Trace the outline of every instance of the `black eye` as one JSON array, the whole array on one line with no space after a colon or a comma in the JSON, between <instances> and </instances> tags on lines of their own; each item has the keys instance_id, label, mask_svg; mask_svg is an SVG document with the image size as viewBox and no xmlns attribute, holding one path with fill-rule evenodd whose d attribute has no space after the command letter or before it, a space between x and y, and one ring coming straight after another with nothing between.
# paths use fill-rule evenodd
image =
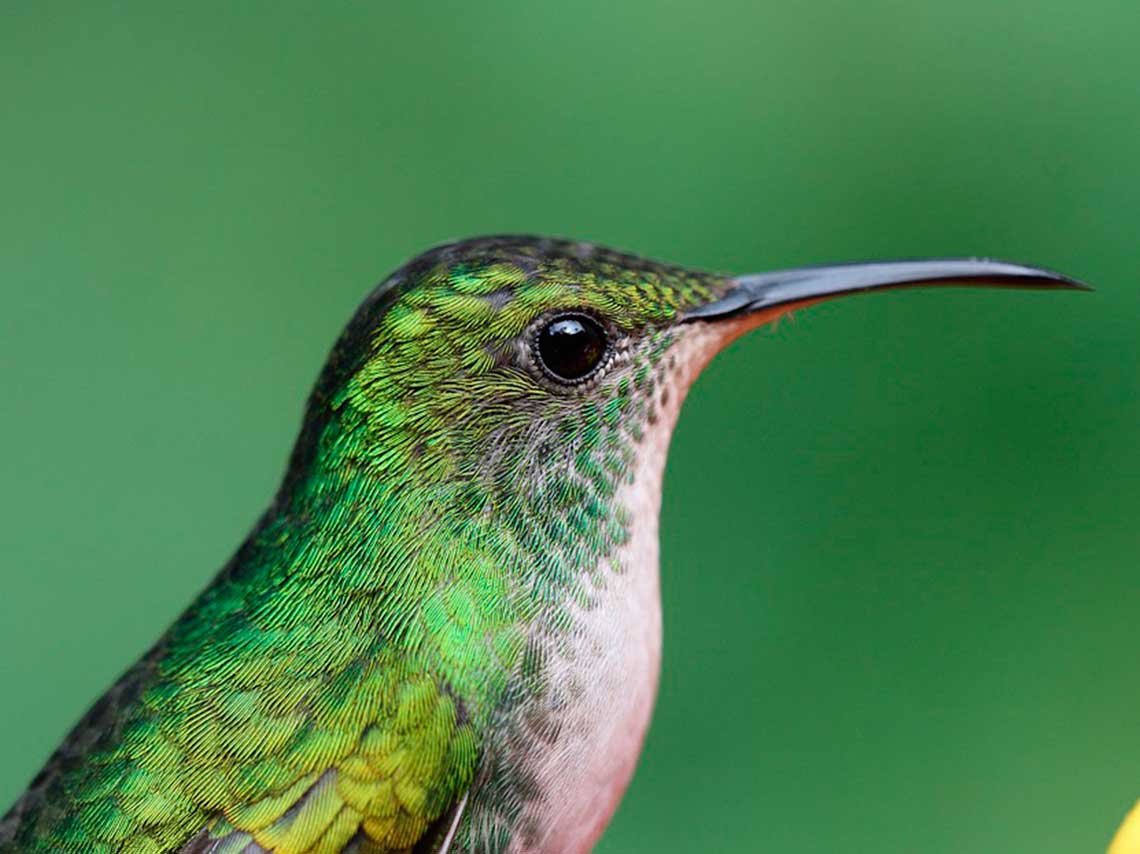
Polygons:
<instances>
[{"instance_id":1,"label":"black eye","mask_svg":"<svg viewBox=\"0 0 1140 854\"><path fill-rule=\"evenodd\" d=\"M580 314L566 314L554 318L542 328L537 337L537 354L544 368L556 379L566 382L577 382L589 376L601 363L607 352L607 338L605 332L598 322L588 316Z\"/></svg>"}]
</instances>

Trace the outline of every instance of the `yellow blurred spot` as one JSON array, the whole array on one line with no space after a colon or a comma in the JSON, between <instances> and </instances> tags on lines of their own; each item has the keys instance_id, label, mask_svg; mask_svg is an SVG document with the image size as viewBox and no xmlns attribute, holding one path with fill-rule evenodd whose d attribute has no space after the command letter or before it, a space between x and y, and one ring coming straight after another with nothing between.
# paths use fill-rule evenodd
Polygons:
<instances>
[{"instance_id":1,"label":"yellow blurred spot","mask_svg":"<svg viewBox=\"0 0 1140 854\"><path fill-rule=\"evenodd\" d=\"M1138 802L1126 817L1111 844L1108 850L1108 854L1140 854L1140 802Z\"/></svg>"}]
</instances>

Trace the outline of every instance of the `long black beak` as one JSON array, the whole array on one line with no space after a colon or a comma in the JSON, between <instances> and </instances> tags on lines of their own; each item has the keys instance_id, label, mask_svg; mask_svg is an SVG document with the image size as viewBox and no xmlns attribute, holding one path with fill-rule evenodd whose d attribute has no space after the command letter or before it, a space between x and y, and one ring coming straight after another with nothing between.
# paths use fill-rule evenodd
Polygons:
<instances>
[{"instance_id":1,"label":"long black beak","mask_svg":"<svg viewBox=\"0 0 1140 854\"><path fill-rule=\"evenodd\" d=\"M930 259L903 261L859 263L828 266L816 266L734 277L735 286L719 299L693 309L685 314L684 321L720 319L796 303L815 301L830 297L890 288L933 286L975 286L1013 288L1092 290L1089 286L1056 272L1001 261L982 259Z\"/></svg>"}]
</instances>

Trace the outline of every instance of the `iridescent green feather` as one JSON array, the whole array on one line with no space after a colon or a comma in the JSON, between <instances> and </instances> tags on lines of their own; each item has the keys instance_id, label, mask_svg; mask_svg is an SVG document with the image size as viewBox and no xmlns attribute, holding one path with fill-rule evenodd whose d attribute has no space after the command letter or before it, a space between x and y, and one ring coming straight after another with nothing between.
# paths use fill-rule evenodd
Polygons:
<instances>
[{"instance_id":1,"label":"iridescent green feather","mask_svg":"<svg viewBox=\"0 0 1140 854\"><path fill-rule=\"evenodd\" d=\"M367 851L409 850L464 795L485 763L489 735L510 703L543 689L542 661L528 645L528 628L540 617L557 626L564 608L581 599L580 581L626 539L628 519L612 497L626 479L653 387L655 365L669 349L671 323L683 309L723 291L725 281L579 244L523 238L495 238L438 248L397 273L364 303L335 348L315 390L288 474L274 504L227 567L153 649L87 716L0 827L0 851L149 852L242 850L249 842L282 854L339 852L352 842ZM555 393L526 357L536 319L563 308L604 316L624 345L625 369L604 374L575 394Z\"/></svg>"}]
</instances>

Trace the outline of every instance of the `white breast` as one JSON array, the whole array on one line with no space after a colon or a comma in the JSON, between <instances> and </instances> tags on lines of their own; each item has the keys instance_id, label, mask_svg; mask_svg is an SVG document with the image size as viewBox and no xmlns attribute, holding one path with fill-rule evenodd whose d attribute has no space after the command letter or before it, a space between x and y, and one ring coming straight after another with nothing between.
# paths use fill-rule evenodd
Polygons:
<instances>
[{"instance_id":1,"label":"white breast","mask_svg":"<svg viewBox=\"0 0 1140 854\"><path fill-rule=\"evenodd\" d=\"M510 850L574 854L589 850L601 834L631 780L649 722L657 689L662 637L658 560L658 526L664 465L672 430L683 399L693 379L723 343L723 331L696 326L676 345L673 375L662 390L657 417L640 442L633 483L617 494L632 516L631 537L618 556L619 571L602 572L589 608L573 613L576 628L568 648L551 663L550 681L569 688L572 699L559 713L560 735L550 749L531 756L528 764L544 797L527 805L522 824L533 829L525 838L515 837Z\"/></svg>"}]
</instances>

